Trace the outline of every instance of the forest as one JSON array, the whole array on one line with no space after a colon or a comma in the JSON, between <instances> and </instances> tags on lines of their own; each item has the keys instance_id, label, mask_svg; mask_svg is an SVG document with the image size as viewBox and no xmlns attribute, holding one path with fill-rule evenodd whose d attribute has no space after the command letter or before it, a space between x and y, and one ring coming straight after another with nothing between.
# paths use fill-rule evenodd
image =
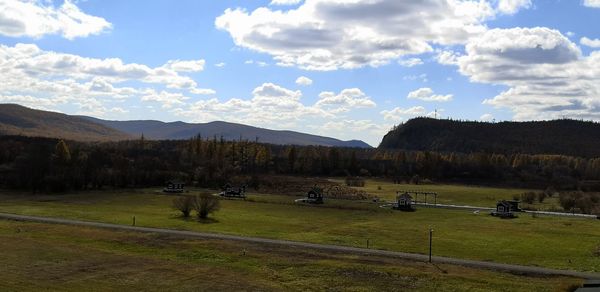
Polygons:
<instances>
[{"instance_id":1,"label":"forest","mask_svg":"<svg viewBox=\"0 0 600 292\"><path fill-rule=\"evenodd\" d=\"M416 118L396 126L384 136L379 148L392 149L401 149L421 151L427 150L435 151L469 153L476 152L497 153L506 155L519 154L547 154L566 155L591 158L600 157L600 123L589 121L567 119L519 122L514 121L496 122L466 121L446 119Z\"/></svg>"},{"instance_id":2,"label":"forest","mask_svg":"<svg viewBox=\"0 0 600 292\"><path fill-rule=\"evenodd\" d=\"M116 142L79 142L48 138L37 138L17 136L3 136L0 140L0 187L25 190L33 192L46 191L58 192L89 189L163 186L167 180L181 180L188 185L218 188L236 178L243 178L249 187L258 187L264 175L288 175L308 177L378 177L417 184L442 182L525 187L543 189L598 191L600 176L600 158L586 158L560 155L522 154L466 153L328 147L318 146L286 146L257 143L253 141L227 141L215 137L209 138L197 137L187 140L177 140L149 141L141 137L135 140Z\"/></svg>"}]
</instances>

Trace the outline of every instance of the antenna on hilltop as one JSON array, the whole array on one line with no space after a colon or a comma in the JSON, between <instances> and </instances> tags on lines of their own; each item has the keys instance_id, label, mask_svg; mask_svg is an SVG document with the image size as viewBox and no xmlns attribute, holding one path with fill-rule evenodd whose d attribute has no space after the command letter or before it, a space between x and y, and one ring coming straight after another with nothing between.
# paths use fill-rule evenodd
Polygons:
<instances>
[{"instance_id":1,"label":"antenna on hilltop","mask_svg":"<svg viewBox=\"0 0 600 292\"><path fill-rule=\"evenodd\" d=\"M434 119L437 119L437 114L438 110L436 108L434 114Z\"/></svg>"}]
</instances>

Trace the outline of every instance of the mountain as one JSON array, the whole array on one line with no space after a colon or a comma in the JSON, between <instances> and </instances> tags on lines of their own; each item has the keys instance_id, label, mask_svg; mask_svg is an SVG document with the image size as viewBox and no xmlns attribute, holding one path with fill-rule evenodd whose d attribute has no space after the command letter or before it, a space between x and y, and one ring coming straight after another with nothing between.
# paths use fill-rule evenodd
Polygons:
<instances>
[{"instance_id":1,"label":"mountain","mask_svg":"<svg viewBox=\"0 0 600 292\"><path fill-rule=\"evenodd\" d=\"M416 118L398 126L385 135L379 146L382 149L396 149L468 153L477 152L497 153L508 154L514 153L533 154L558 154L585 157L600 157L600 124L595 122L571 120L566 119L547 121L513 122L502 122L498 123L463 121L443 120L428 118Z\"/></svg>"},{"instance_id":2,"label":"mountain","mask_svg":"<svg viewBox=\"0 0 600 292\"><path fill-rule=\"evenodd\" d=\"M120 121L111 121L88 117L81 117L94 122L129 134L138 137L143 134L145 138L156 140L173 139L171 140L188 139L199 134L203 137L222 137L226 140L236 140L241 138L254 141L257 138L259 142L284 145L312 145L367 148L371 148L371 146L364 142L359 140L344 141L328 137L314 135L291 131L272 130L245 125L220 121L205 123L165 122L150 120Z\"/></svg>"},{"instance_id":3,"label":"mountain","mask_svg":"<svg viewBox=\"0 0 600 292\"><path fill-rule=\"evenodd\" d=\"M15 104L0 104L0 135L17 135L43 137L61 138L70 140L93 141L123 140L133 138L130 135L106 126L96 123L90 121L81 117L71 116L59 113L32 109Z\"/></svg>"}]
</instances>

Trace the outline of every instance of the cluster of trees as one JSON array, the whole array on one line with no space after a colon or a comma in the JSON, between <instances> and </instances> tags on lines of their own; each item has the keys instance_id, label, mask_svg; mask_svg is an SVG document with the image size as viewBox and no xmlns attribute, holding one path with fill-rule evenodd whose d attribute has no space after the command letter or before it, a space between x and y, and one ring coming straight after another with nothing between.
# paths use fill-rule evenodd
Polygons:
<instances>
[{"instance_id":1,"label":"cluster of trees","mask_svg":"<svg viewBox=\"0 0 600 292\"><path fill-rule=\"evenodd\" d=\"M540 188L551 186L561 189L593 188L589 181L600 180L600 158L586 158L558 155L544 155L436 152L326 147L318 146L287 146L264 144L248 141L225 141L221 139L196 137L186 141L149 141L142 139L118 142L86 143L44 138L31 138L15 136L4 136L0 141L0 186L8 188L57 191L109 187L132 187L159 186L171 179L184 180L187 184L209 187L219 187L239 176L250 177L248 185L252 187L259 183L256 177L265 174L279 174L305 176L378 176L406 182L427 180L507 184Z\"/></svg>"},{"instance_id":2,"label":"cluster of trees","mask_svg":"<svg viewBox=\"0 0 600 292\"><path fill-rule=\"evenodd\" d=\"M181 212L183 217L186 218L190 217L192 210L196 211L198 219L206 219L208 215L220 209L220 202L218 198L209 194L194 195L196 196L185 195L174 198L172 204L173 208Z\"/></svg>"},{"instance_id":3,"label":"cluster of trees","mask_svg":"<svg viewBox=\"0 0 600 292\"><path fill-rule=\"evenodd\" d=\"M587 214L600 214L600 194L592 192L573 191L567 192L560 193L559 197L559 201L561 205L565 211L579 212Z\"/></svg>"}]
</instances>

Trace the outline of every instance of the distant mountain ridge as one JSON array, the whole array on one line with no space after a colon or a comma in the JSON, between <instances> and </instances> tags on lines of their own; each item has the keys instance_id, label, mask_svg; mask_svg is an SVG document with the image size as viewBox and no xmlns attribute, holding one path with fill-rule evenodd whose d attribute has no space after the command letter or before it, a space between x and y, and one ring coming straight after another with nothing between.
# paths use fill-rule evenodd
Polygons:
<instances>
[{"instance_id":1,"label":"distant mountain ridge","mask_svg":"<svg viewBox=\"0 0 600 292\"><path fill-rule=\"evenodd\" d=\"M174 140L188 139L197 135L204 137L222 137L226 140L232 140L245 139L253 141L257 138L259 142L266 143L284 145L311 145L366 148L371 148L371 146L364 142L359 140L344 141L333 138L284 130L272 130L245 125L220 121L205 123L165 122L151 120L111 121L88 117L82 117L89 120L126 133L138 137L142 134L148 139L159 140L169 139Z\"/></svg>"},{"instance_id":2,"label":"distant mountain ridge","mask_svg":"<svg viewBox=\"0 0 600 292\"><path fill-rule=\"evenodd\" d=\"M134 137L125 133L103 125L95 123L83 118L59 113L32 109L16 104L0 104L0 135L16 135L42 137L59 138L71 140L88 141L99 141L122 140L132 139Z\"/></svg>"},{"instance_id":3,"label":"distant mountain ridge","mask_svg":"<svg viewBox=\"0 0 600 292\"><path fill-rule=\"evenodd\" d=\"M555 154L585 157L600 157L600 123L565 119L559 120L519 122L502 122L496 123L446 120L427 118L416 118L396 127L384 136L379 146L382 149L398 149L428 151L455 152L467 153L480 152L510 154L516 153L531 154Z\"/></svg>"},{"instance_id":4,"label":"distant mountain ridge","mask_svg":"<svg viewBox=\"0 0 600 292\"><path fill-rule=\"evenodd\" d=\"M16 104L0 104L0 135L16 135L42 137L59 138L82 141L112 141L138 139L143 132L146 139L161 140L165 139L178 140L191 138L199 134L204 137L215 137L227 140L237 140L241 138L253 141L257 138L259 142L283 145L310 145L365 148L372 148L367 143L357 140L344 141L333 138L290 131L272 130L245 125L225 122L214 122L197 124L181 122L165 122L148 120L134 121L109 121L86 116L74 116L53 112L32 109Z\"/></svg>"}]
</instances>

